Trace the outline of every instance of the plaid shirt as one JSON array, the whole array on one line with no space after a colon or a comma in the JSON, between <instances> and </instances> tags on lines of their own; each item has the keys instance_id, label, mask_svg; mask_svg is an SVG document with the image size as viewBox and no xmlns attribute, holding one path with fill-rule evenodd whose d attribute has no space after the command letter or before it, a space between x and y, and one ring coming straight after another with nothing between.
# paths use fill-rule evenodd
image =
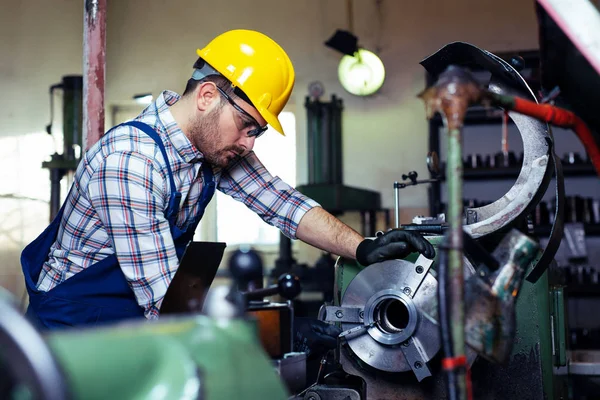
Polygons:
<instances>
[{"instance_id":1,"label":"plaid shirt","mask_svg":"<svg viewBox=\"0 0 600 400\"><path fill-rule=\"evenodd\" d=\"M47 291L86 268L115 253L125 276L147 318L157 318L162 300L179 264L168 221L164 217L171 191L165 162L156 143L143 132L129 125L114 129L86 152L76 171L73 187L67 198L57 240L51 247L48 261L44 265L38 281L38 290ZM269 173L254 153L250 153L224 169L213 168L218 190L242 202L268 223L277 227L288 237L295 238L298 223L307 211L318 204ZM203 183L201 169L203 156L190 142L177 125L168 108L181 98L176 93L165 91L135 119L154 127L163 142L169 159L177 190L183 193L176 224L183 229L197 217Z\"/></svg>"}]
</instances>

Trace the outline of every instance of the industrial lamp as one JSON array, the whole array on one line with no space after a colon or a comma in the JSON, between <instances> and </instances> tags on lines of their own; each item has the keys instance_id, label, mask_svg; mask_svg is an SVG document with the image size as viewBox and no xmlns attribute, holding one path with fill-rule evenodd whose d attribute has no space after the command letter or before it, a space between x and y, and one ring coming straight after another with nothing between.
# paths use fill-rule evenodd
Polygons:
<instances>
[{"instance_id":1,"label":"industrial lamp","mask_svg":"<svg viewBox=\"0 0 600 400\"><path fill-rule=\"evenodd\" d=\"M350 32L347 31L337 30L333 36L325 43L325 45L344 54L338 67L338 77L343 88L352 94L359 96L366 96L371 95L378 91L383 84L385 77L385 69L383 63L377 55L370 51L358 47L358 38Z\"/></svg>"}]
</instances>

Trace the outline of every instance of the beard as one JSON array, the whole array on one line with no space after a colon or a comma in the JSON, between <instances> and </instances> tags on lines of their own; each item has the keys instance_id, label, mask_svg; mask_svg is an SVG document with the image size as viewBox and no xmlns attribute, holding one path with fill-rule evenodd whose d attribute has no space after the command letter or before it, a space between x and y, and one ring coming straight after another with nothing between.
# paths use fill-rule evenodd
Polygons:
<instances>
[{"instance_id":1,"label":"beard","mask_svg":"<svg viewBox=\"0 0 600 400\"><path fill-rule=\"evenodd\" d=\"M219 132L219 121L223 107L216 107L205 115L198 117L191 125L191 132L192 141L195 146L203 155L206 161L214 166L224 168L240 157L245 150L243 147L235 145L224 146L222 138Z\"/></svg>"}]
</instances>

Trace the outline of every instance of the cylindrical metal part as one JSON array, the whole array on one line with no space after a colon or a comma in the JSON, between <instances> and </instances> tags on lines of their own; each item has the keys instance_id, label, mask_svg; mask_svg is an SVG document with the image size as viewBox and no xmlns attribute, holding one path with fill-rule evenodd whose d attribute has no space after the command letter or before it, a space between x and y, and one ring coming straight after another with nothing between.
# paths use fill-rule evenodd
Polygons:
<instances>
[{"instance_id":1,"label":"cylindrical metal part","mask_svg":"<svg viewBox=\"0 0 600 400\"><path fill-rule=\"evenodd\" d=\"M307 96L305 104L307 112L307 134L308 156L308 168L309 184L314 184L323 183L321 172L321 138L322 116L321 104L318 99L311 101Z\"/></svg>"},{"instance_id":2,"label":"cylindrical metal part","mask_svg":"<svg viewBox=\"0 0 600 400\"><path fill-rule=\"evenodd\" d=\"M84 0L83 72L83 99L84 103L83 120L83 142L86 150L99 140L104 132L105 111L104 106L106 38L106 6L107 0Z\"/></svg>"},{"instance_id":3,"label":"cylindrical metal part","mask_svg":"<svg viewBox=\"0 0 600 400\"><path fill-rule=\"evenodd\" d=\"M320 148L320 158L319 163L321 179L320 183L325 183L329 184L333 183L331 165L331 155L332 151L331 144L331 137L332 117L333 103L320 103L320 110L319 114L321 119L320 128L321 128L320 135L320 140L319 144Z\"/></svg>"},{"instance_id":4,"label":"cylindrical metal part","mask_svg":"<svg viewBox=\"0 0 600 400\"><path fill-rule=\"evenodd\" d=\"M50 221L53 221L60 209L61 205L61 179L63 175L62 171L57 168L50 168L51 191L50 194Z\"/></svg>"},{"instance_id":5,"label":"cylindrical metal part","mask_svg":"<svg viewBox=\"0 0 600 400\"><path fill-rule=\"evenodd\" d=\"M291 239L287 237L282 233L280 234L279 249L279 257L276 259L275 264L276 270L280 273L283 271L288 271L292 268L295 263L292 253L292 246Z\"/></svg>"},{"instance_id":6,"label":"cylindrical metal part","mask_svg":"<svg viewBox=\"0 0 600 400\"><path fill-rule=\"evenodd\" d=\"M337 184L343 184L343 159L342 152L343 148L342 137L342 117L343 103L342 99L339 99L334 96L332 96L331 108L332 106L331 115L331 156L330 160L331 166L331 173L332 183Z\"/></svg>"},{"instance_id":7,"label":"cylindrical metal part","mask_svg":"<svg viewBox=\"0 0 600 400\"><path fill-rule=\"evenodd\" d=\"M67 160L74 160L77 158L75 152L75 146L82 146L82 99L83 77L79 75L73 76L64 76L62 80L63 96L63 157Z\"/></svg>"},{"instance_id":8,"label":"cylindrical metal part","mask_svg":"<svg viewBox=\"0 0 600 400\"><path fill-rule=\"evenodd\" d=\"M399 229L400 223L400 204L399 193L400 189L399 187L399 183L396 181L394 184L395 205L395 227Z\"/></svg>"},{"instance_id":9,"label":"cylindrical metal part","mask_svg":"<svg viewBox=\"0 0 600 400\"><path fill-rule=\"evenodd\" d=\"M446 172L448 191L448 222L449 226L448 255L448 274L450 286L450 318L452 325L452 343L455 357L465 355L464 332L465 321L464 306L464 284L463 261L463 174L461 132L461 128L453 128L448 130L447 145L447 157ZM466 394L466 382L463 375L458 381L460 395Z\"/></svg>"}]
</instances>

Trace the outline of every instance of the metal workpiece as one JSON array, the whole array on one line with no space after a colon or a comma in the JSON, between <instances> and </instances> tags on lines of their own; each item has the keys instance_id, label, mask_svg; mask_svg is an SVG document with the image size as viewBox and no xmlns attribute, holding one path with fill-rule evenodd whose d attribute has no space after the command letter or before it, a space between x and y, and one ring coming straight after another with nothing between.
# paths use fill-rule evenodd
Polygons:
<instances>
[{"instance_id":1,"label":"metal workpiece","mask_svg":"<svg viewBox=\"0 0 600 400\"><path fill-rule=\"evenodd\" d=\"M489 360L503 364L511 354L515 336L516 326L516 318L515 314L516 302L524 277L525 271L537 254L540 246L530 238L516 230L511 230L502 240L493 254L501 263L501 267L496 271L485 281L476 275L472 276L466 284L466 304L467 314L465 330L465 339L468 345L480 355Z\"/></svg>"},{"instance_id":2,"label":"metal workpiece","mask_svg":"<svg viewBox=\"0 0 600 400\"><path fill-rule=\"evenodd\" d=\"M342 322L341 326L344 331L341 336L355 357L377 370L389 372L413 372L419 381L431 375L427 363L439 352L440 346L439 328L437 321L437 281L432 272L433 261L420 255L414 263L404 260L389 260L373 264L359 272L346 289L339 307L326 306L327 321L335 321L338 317L345 319L355 319L351 322ZM475 270L465 258L465 276L471 276ZM471 353L470 361L474 360ZM336 318L335 312L340 312Z\"/></svg>"}]
</instances>

